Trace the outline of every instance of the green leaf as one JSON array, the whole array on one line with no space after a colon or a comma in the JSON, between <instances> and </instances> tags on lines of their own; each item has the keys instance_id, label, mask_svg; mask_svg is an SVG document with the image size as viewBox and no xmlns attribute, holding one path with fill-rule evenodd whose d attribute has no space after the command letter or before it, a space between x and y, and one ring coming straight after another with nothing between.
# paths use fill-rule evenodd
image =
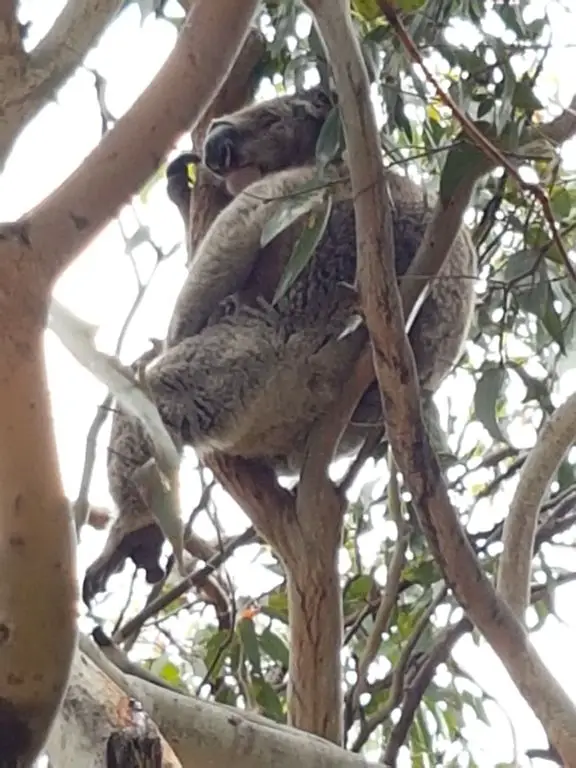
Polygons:
<instances>
[{"instance_id":1,"label":"green leaf","mask_svg":"<svg viewBox=\"0 0 576 768\"><path fill-rule=\"evenodd\" d=\"M501 430L497 420L496 413L497 405L502 393L502 389L507 377L505 369L500 366L494 366L486 369L477 384L474 399L474 409L476 417L484 426L492 438L500 442L507 442Z\"/></svg>"},{"instance_id":2,"label":"green leaf","mask_svg":"<svg viewBox=\"0 0 576 768\"><path fill-rule=\"evenodd\" d=\"M322 127L316 143L316 161L322 170L339 155L343 148L344 144L344 137L341 120L340 113L338 106L333 106L326 119Z\"/></svg>"},{"instance_id":3,"label":"green leaf","mask_svg":"<svg viewBox=\"0 0 576 768\"><path fill-rule=\"evenodd\" d=\"M539 315L541 321L543 326L549 335L558 345L562 354L566 355L563 326L562 320L554 305L555 297L553 292L549 284L547 284L547 295L545 304Z\"/></svg>"},{"instance_id":4,"label":"green leaf","mask_svg":"<svg viewBox=\"0 0 576 768\"><path fill-rule=\"evenodd\" d=\"M267 627L262 633L260 637L260 645L262 649L272 660L277 662L287 668L289 663L289 651L285 641Z\"/></svg>"},{"instance_id":5,"label":"green leaf","mask_svg":"<svg viewBox=\"0 0 576 768\"><path fill-rule=\"evenodd\" d=\"M151 670L152 672L162 679L175 687L182 687L182 681L179 668L172 662L168 661L164 661L160 665L153 663Z\"/></svg>"},{"instance_id":6,"label":"green leaf","mask_svg":"<svg viewBox=\"0 0 576 768\"><path fill-rule=\"evenodd\" d=\"M500 97L501 103L496 115L495 126L498 135L501 135L509 122L513 112L513 98L517 83L514 71L506 59L502 57L500 62L500 66L503 73L503 79Z\"/></svg>"},{"instance_id":7,"label":"green leaf","mask_svg":"<svg viewBox=\"0 0 576 768\"><path fill-rule=\"evenodd\" d=\"M281 700L276 692L270 684L264 678L257 678L252 681L251 687L257 702L264 710L264 714L277 722L281 723L285 721L285 715Z\"/></svg>"},{"instance_id":8,"label":"green leaf","mask_svg":"<svg viewBox=\"0 0 576 768\"><path fill-rule=\"evenodd\" d=\"M394 106L393 118L396 125L405 133L407 138L410 143L414 142L412 127L410 122L406 115L404 99L398 94Z\"/></svg>"},{"instance_id":9,"label":"green leaf","mask_svg":"<svg viewBox=\"0 0 576 768\"><path fill-rule=\"evenodd\" d=\"M522 40L526 35L526 26L522 17L522 9L517 5L509 3L497 3L494 8L499 15L506 26L516 34Z\"/></svg>"},{"instance_id":10,"label":"green leaf","mask_svg":"<svg viewBox=\"0 0 576 768\"><path fill-rule=\"evenodd\" d=\"M332 205L332 197L330 194L324 202L324 208L322 212L313 211L308 214L307 220L304 228L294 247L293 251L281 279L273 299L273 304L277 303L285 294L310 261L320 240L324 233L331 213Z\"/></svg>"},{"instance_id":11,"label":"green leaf","mask_svg":"<svg viewBox=\"0 0 576 768\"><path fill-rule=\"evenodd\" d=\"M427 559L414 562L405 567L402 573L402 578L409 581L429 587L432 584L436 582L441 578L441 574L436 563L433 559Z\"/></svg>"},{"instance_id":12,"label":"green leaf","mask_svg":"<svg viewBox=\"0 0 576 768\"><path fill-rule=\"evenodd\" d=\"M288 619L288 605L287 596L285 591L277 591L267 596L267 604L261 604L260 609L262 614L278 620L287 623Z\"/></svg>"},{"instance_id":13,"label":"green leaf","mask_svg":"<svg viewBox=\"0 0 576 768\"><path fill-rule=\"evenodd\" d=\"M352 0L352 9L365 21L373 21L381 15L381 12L378 4L376 0Z\"/></svg>"},{"instance_id":14,"label":"green leaf","mask_svg":"<svg viewBox=\"0 0 576 768\"><path fill-rule=\"evenodd\" d=\"M536 250L519 252L509 259L505 271L505 275L508 280L520 278L517 282L512 285L512 293L521 309L525 312L535 316L550 338L559 345L562 354L566 354L566 347L564 337L564 324L554 304L556 298L550 283L545 261ZM526 277L521 276L527 272Z\"/></svg>"},{"instance_id":15,"label":"green leaf","mask_svg":"<svg viewBox=\"0 0 576 768\"><path fill-rule=\"evenodd\" d=\"M260 658L259 639L256 633L254 624L252 620L248 618L241 618L237 625L237 631L245 654L255 671L260 671Z\"/></svg>"},{"instance_id":16,"label":"green leaf","mask_svg":"<svg viewBox=\"0 0 576 768\"><path fill-rule=\"evenodd\" d=\"M265 246L277 236L304 215L322 203L325 197L325 187L319 188L321 181L318 179L303 186L280 204L276 210L270 217L263 228L260 241L261 248Z\"/></svg>"},{"instance_id":17,"label":"green leaf","mask_svg":"<svg viewBox=\"0 0 576 768\"><path fill-rule=\"evenodd\" d=\"M454 140L460 142L452 147L446 158L440 180L440 198L443 205L448 205L462 180L480 175L487 166L488 161L483 152L468 140L465 134L461 133ZM494 130L490 124L485 122L476 122L475 124L490 141L494 138Z\"/></svg>"},{"instance_id":18,"label":"green leaf","mask_svg":"<svg viewBox=\"0 0 576 768\"><path fill-rule=\"evenodd\" d=\"M528 112L536 111L543 108L542 104L535 95L528 78L524 77L519 81L517 82L512 99L512 103L514 107Z\"/></svg>"},{"instance_id":19,"label":"green leaf","mask_svg":"<svg viewBox=\"0 0 576 768\"><path fill-rule=\"evenodd\" d=\"M574 202L573 197L569 191L564 187L558 186L553 189L550 199L551 206L554 216L560 218L567 218L572 212Z\"/></svg>"},{"instance_id":20,"label":"green leaf","mask_svg":"<svg viewBox=\"0 0 576 768\"><path fill-rule=\"evenodd\" d=\"M366 601L369 593L376 584L374 578L369 574L363 574L352 579L346 588L344 597L346 602Z\"/></svg>"},{"instance_id":21,"label":"green leaf","mask_svg":"<svg viewBox=\"0 0 576 768\"><path fill-rule=\"evenodd\" d=\"M205 649L204 660L207 667L211 671L212 679L216 678L219 674L223 666L225 661L229 657L234 646L237 646L237 638L227 630L218 630L212 634L205 644Z\"/></svg>"}]
</instances>

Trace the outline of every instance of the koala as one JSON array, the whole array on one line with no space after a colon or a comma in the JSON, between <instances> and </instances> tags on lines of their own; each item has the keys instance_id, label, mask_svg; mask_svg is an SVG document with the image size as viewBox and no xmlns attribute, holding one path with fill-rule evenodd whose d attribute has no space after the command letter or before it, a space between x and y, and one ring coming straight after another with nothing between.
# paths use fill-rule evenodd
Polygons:
<instances>
[{"instance_id":1,"label":"koala","mask_svg":"<svg viewBox=\"0 0 576 768\"><path fill-rule=\"evenodd\" d=\"M261 239L265 225L283 203L319 181L314 152L321 129L334 106L334 96L319 87L252 105L211 122L203 147L202 162L228 189L230 200L213 221L191 261L188 274L175 307L164 350L146 366L146 383L164 421L181 445L191 445L200 457L214 452L267 461L279 472L299 473L311 429L336 400L369 338L364 326L347 331L358 308L354 292L344 286L354 283L356 268L355 218L347 165L341 160L324 169L321 183L331 189L332 205L326 228L311 259L284 295L273 303L276 288L307 219L302 216L262 248ZM472 318L477 257L468 232L461 228L438 280L434 280L409 335L424 396L432 396L461 353ZM393 210L396 274L402 276L412 262L432 214L422 189L403 176L387 171L385 175ZM370 430L383 423L378 387L374 384L363 396L335 454L348 455L357 450ZM157 581L162 537L148 512L152 545L143 555L140 539L134 542L134 551L123 541L121 561L127 556L146 569L149 581ZM97 561L89 570L84 587L85 600L104 588L109 572ZM119 454L110 451L108 465L112 494L121 501L118 485L126 484L126 460L118 474ZM134 462L143 464L150 452L141 440ZM257 178L242 189L237 182L248 168ZM323 189L316 191L315 208L323 206ZM132 514L120 505L120 517Z\"/></svg>"}]
</instances>

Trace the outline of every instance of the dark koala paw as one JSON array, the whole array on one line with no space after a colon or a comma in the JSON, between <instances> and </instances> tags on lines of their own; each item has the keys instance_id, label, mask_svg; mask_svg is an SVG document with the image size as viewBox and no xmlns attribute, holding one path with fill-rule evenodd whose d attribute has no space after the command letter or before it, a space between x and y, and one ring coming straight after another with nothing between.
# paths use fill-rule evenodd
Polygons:
<instances>
[{"instance_id":1,"label":"dark koala paw","mask_svg":"<svg viewBox=\"0 0 576 768\"><path fill-rule=\"evenodd\" d=\"M200 157L191 151L180 155L167 165L166 169L167 185L167 193L170 200L179 208L188 208L190 201L190 186L188 174L188 165L200 162Z\"/></svg>"},{"instance_id":2,"label":"dark koala paw","mask_svg":"<svg viewBox=\"0 0 576 768\"><path fill-rule=\"evenodd\" d=\"M157 583L164 577L164 571L159 563L164 537L158 525L153 523L136 530L132 530L119 538L112 528L108 541L102 553L89 567L86 572L82 588L82 597L85 604L89 606L95 596L101 592L105 591L108 580L112 575L121 571L127 559L131 559L137 568L144 568L146 576L146 581L151 584Z\"/></svg>"}]
</instances>

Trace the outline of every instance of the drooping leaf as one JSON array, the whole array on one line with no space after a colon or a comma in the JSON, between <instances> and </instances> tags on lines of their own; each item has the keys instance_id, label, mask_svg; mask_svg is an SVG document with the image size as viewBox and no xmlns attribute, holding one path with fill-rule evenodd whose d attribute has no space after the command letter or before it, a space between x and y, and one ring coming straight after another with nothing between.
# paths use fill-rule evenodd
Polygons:
<instances>
[{"instance_id":1,"label":"drooping leaf","mask_svg":"<svg viewBox=\"0 0 576 768\"><path fill-rule=\"evenodd\" d=\"M526 34L526 26L522 16L522 9L518 5L510 3L497 3L495 6L495 10L500 16L505 25L517 35L522 40Z\"/></svg>"},{"instance_id":2,"label":"drooping leaf","mask_svg":"<svg viewBox=\"0 0 576 768\"><path fill-rule=\"evenodd\" d=\"M308 214L305 226L295 245L287 265L281 278L273 300L273 304L277 303L285 294L308 264L317 246L325 231L332 210L332 196L328 195L325 200L322 211L312 211Z\"/></svg>"},{"instance_id":3,"label":"drooping leaf","mask_svg":"<svg viewBox=\"0 0 576 768\"><path fill-rule=\"evenodd\" d=\"M273 632L268 628L265 628L260 637L260 644L262 649L272 660L277 662L286 667L288 667L289 661L289 651L287 646L283 639Z\"/></svg>"},{"instance_id":4,"label":"drooping leaf","mask_svg":"<svg viewBox=\"0 0 576 768\"><path fill-rule=\"evenodd\" d=\"M250 662L254 671L260 672L260 658L259 639L254 626L252 619L246 618L241 618L237 625L237 630L245 655Z\"/></svg>"},{"instance_id":5,"label":"drooping leaf","mask_svg":"<svg viewBox=\"0 0 576 768\"><path fill-rule=\"evenodd\" d=\"M285 591L276 591L269 595L267 599L267 604L261 605L261 613L272 618L282 621L283 623L287 623L288 619L288 605L287 596Z\"/></svg>"},{"instance_id":6,"label":"drooping leaf","mask_svg":"<svg viewBox=\"0 0 576 768\"><path fill-rule=\"evenodd\" d=\"M462 133L455 138L458 143L450 149L446 158L442 172L439 187L440 198L444 206L448 204L461 182L466 178L473 178L481 174L488 165L487 159L483 151L477 147ZM494 128L487 122L476 122L475 124L489 140L494 139Z\"/></svg>"},{"instance_id":7,"label":"drooping leaf","mask_svg":"<svg viewBox=\"0 0 576 768\"><path fill-rule=\"evenodd\" d=\"M285 719L284 709L279 696L271 685L264 678L255 678L252 682L251 687L257 702L263 709L266 716L271 718L277 722L283 723Z\"/></svg>"},{"instance_id":8,"label":"drooping leaf","mask_svg":"<svg viewBox=\"0 0 576 768\"><path fill-rule=\"evenodd\" d=\"M260 241L261 247L265 246L302 216L321 204L325 196L324 187L319 179L305 185L281 203L277 209L270 217L263 228Z\"/></svg>"},{"instance_id":9,"label":"drooping leaf","mask_svg":"<svg viewBox=\"0 0 576 768\"><path fill-rule=\"evenodd\" d=\"M474 409L476 417L484 426L492 438L500 442L508 442L502 432L497 419L496 413L497 407L507 375L506 370L500 366L491 366L484 371L477 384L474 399Z\"/></svg>"},{"instance_id":10,"label":"drooping leaf","mask_svg":"<svg viewBox=\"0 0 576 768\"><path fill-rule=\"evenodd\" d=\"M216 630L208 639L205 644L205 651L204 660L207 668L211 671L212 679L216 678L220 673L226 659L230 654L234 646L238 644L237 637L226 630Z\"/></svg>"},{"instance_id":11,"label":"drooping leaf","mask_svg":"<svg viewBox=\"0 0 576 768\"><path fill-rule=\"evenodd\" d=\"M366 602L370 593L376 586L377 589L377 584L373 577L369 574L362 574L351 580L351 581L347 586L344 594L344 598L346 602L362 603Z\"/></svg>"},{"instance_id":12,"label":"drooping leaf","mask_svg":"<svg viewBox=\"0 0 576 768\"><path fill-rule=\"evenodd\" d=\"M512 294L522 310L536 317L540 325L552 340L558 344L562 353L566 354L566 347L564 337L564 323L555 306L556 296L550 284L545 259L536 250L532 249L527 251L521 251L508 260L505 271L506 278L510 281L515 280L512 285Z\"/></svg>"},{"instance_id":13,"label":"drooping leaf","mask_svg":"<svg viewBox=\"0 0 576 768\"><path fill-rule=\"evenodd\" d=\"M543 105L535 95L532 86L527 78L525 76L517 82L513 93L512 100L514 107L529 112L537 111L543 108Z\"/></svg>"},{"instance_id":14,"label":"drooping leaf","mask_svg":"<svg viewBox=\"0 0 576 768\"><path fill-rule=\"evenodd\" d=\"M154 505L153 510L160 526L173 547L175 559L182 571L183 567L183 528L179 510L178 481L180 462L180 456L155 406L130 370L120 364L118 360L96 349L94 341L96 328L83 321L54 299L50 308L48 326L79 362L105 384L124 410L139 420L152 441L154 452L154 460L138 470Z\"/></svg>"},{"instance_id":15,"label":"drooping leaf","mask_svg":"<svg viewBox=\"0 0 576 768\"><path fill-rule=\"evenodd\" d=\"M342 150L344 145L344 138L339 108L335 105L329 113L322 127L316 143L316 161L322 170L331 162L335 159Z\"/></svg>"}]
</instances>

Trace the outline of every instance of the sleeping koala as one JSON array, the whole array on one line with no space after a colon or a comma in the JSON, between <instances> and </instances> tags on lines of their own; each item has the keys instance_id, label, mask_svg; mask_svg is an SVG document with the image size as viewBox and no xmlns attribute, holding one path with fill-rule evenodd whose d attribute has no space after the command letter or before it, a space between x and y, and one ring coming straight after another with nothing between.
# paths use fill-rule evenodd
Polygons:
<instances>
[{"instance_id":1,"label":"sleeping koala","mask_svg":"<svg viewBox=\"0 0 576 768\"><path fill-rule=\"evenodd\" d=\"M212 122L203 149L203 164L226 183L231 200L216 217L194 255L175 308L164 351L146 367L146 382L166 425L179 441L194 448L200 456L215 452L268 461L279 471L300 471L310 430L336 400L369 338L363 326L345 333L357 308L353 292L342 287L354 283L356 267L355 217L345 162L334 163L324 170L321 185L329 187L333 202L327 226L310 261L283 296L272 305L276 288L308 217L302 216L262 248L262 229L287 198L302 194L302 186L319 183L314 152L319 133L333 106L332 96L318 87L297 95L290 95L253 105ZM473 279L477 268L477 256L467 231L460 230L438 280L434 280L409 335L424 396L432 395L458 358L468 334L474 303ZM117 525L130 532L112 566L100 558L89 568L84 586L85 601L104 588L108 576L129 557L146 569L148 580L157 581L162 535L143 503L126 504L131 468L144 462L150 454L140 428L120 412L115 416L108 463L111 492L120 509ZM413 260L432 212L421 189L405 177L387 171L386 179L393 207L396 272L401 277ZM336 452L338 456L354 453L370 430L383 422L378 389L374 384L364 395ZM322 209L324 188L316 190L315 210ZM186 164L178 161L171 166L173 180ZM142 542L143 526L147 526L148 547ZM120 446L117 435L130 435Z\"/></svg>"}]
</instances>

